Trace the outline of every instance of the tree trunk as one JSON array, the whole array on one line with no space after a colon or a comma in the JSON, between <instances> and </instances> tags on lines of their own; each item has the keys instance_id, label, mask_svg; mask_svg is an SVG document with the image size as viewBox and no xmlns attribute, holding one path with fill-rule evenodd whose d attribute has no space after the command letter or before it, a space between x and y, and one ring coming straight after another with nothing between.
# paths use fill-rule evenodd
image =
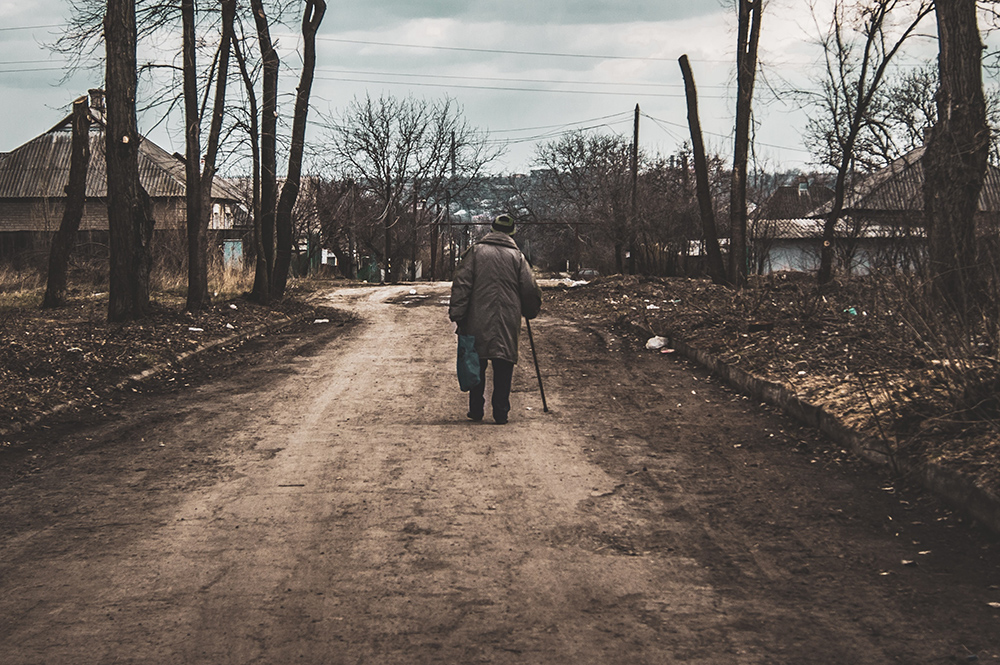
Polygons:
<instances>
[{"instance_id":1,"label":"tree trunk","mask_svg":"<svg viewBox=\"0 0 1000 665\"><path fill-rule=\"evenodd\" d=\"M745 283L747 274L747 216L746 205L747 169L752 101L755 76L762 7L762 0L739 0L738 40L737 49L737 98L733 166L731 181L730 202L730 281L738 287Z\"/></svg>"},{"instance_id":2,"label":"tree trunk","mask_svg":"<svg viewBox=\"0 0 1000 665\"><path fill-rule=\"evenodd\" d=\"M252 298L262 304L270 303L272 295L271 290L274 271L275 213L277 196L276 153L277 101L278 75L280 62L271 40L267 19L262 0L251 0L263 64L260 137L261 150L260 240L263 250L258 256Z\"/></svg>"},{"instance_id":3,"label":"tree trunk","mask_svg":"<svg viewBox=\"0 0 1000 665\"><path fill-rule=\"evenodd\" d=\"M186 223L188 246L188 285L186 310L198 310L208 305L209 301L207 269L207 230L202 222L204 214L200 165L201 161L201 149L200 145L201 121L198 99L198 75L196 57L195 11L194 0L181 0L182 35L183 87L185 117L186 161L185 166L186 188Z\"/></svg>"},{"instance_id":4,"label":"tree trunk","mask_svg":"<svg viewBox=\"0 0 1000 665\"><path fill-rule=\"evenodd\" d=\"M983 283L977 267L977 251L975 226L978 201L986 170L989 140L981 73L982 46L977 23L975 0L953 0L936 4L939 44L940 86L937 97L937 119L923 158L925 221L927 229L930 274L935 294L963 316L973 311L982 294Z\"/></svg>"},{"instance_id":5,"label":"tree trunk","mask_svg":"<svg viewBox=\"0 0 1000 665\"><path fill-rule=\"evenodd\" d=\"M224 115L231 47L233 39L236 4L235 0L222 0L221 5L222 26L215 94L212 116L204 160L204 166L200 178L200 202L199 233L204 243L199 259L201 263L200 270L205 277L204 281L205 289L203 297L196 303L192 302L190 289L187 309L191 310L207 307L210 303L207 275L207 242L208 230L213 212L212 203L212 191Z\"/></svg>"},{"instance_id":6,"label":"tree trunk","mask_svg":"<svg viewBox=\"0 0 1000 665\"><path fill-rule=\"evenodd\" d=\"M90 155L90 122L88 97L84 96L74 101L72 115L72 136L70 170L66 191L66 202L60 226L52 241L50 252L46 291L43 301L43 308L63 307L66 303L68 260L73 248L83 213L86 197L86 184Z\"/></svg>"},{"instance_id":7,"label":"tree trunk","mask_svg":"<svg viewBox=\"0 0 1000 665\"><path fill-rule=\"evenodd\" d=\"M150 272L152 264L151 245L153 223L150 198L139 181L138 162L139 137L135 109L137 80L135 3L122 0L108 0L104 24L106 51L106 152L110 258L108 319L114 322L140 318L148 312Z\"/></svg>"},{"instance_id":8,"label":"tree trunk","mask_svg":"<svg viewBox=\"0 0 1000 665\"><path fill-rule=\"evenodd\" d=\"M250 108L248 113L250 125L248 129L252 158L251 210L253 222L253 233L255 268L255 282L251 292L257 294L259 280L263 290L269 292L269 272L265 257L261 223L261 162L258 105L253 83L239 41L233 36L233 49L242 77Z\"/></svg>"},{"instance_id":9,"label":"tree trunk","mask_svg":"<svg viewBox=\"0 0 1000 665\"><path fill-rule=\"evenodd\" d=\"M629 244L629 270L632 275L636 274L636 245L635 241L638 225L638 161L639 139L640 105L636 104L634 112L633 133L633 139L630 157L630 175L631 179L629 224L628 228Z\"/></svg>"},{"instance_id":10,"label":"tree trunk","mask_svg":"<svg viewBox=\"0 0 1000 665\"><path fill-rule=\"evenodd\" d=\"M431 282L436 281L437 275L437 259L439 240L440 216L440 202L437 201L434 220L431 230L430 261L430 269L429 278Z\"/></svg>"},{"instance_id":11,"label":"tree trunk","mask_svg":"<svg viewBox=\"0 0 1000 665\"><path fill-rule=\"evenodd\" d=\"M277 240L277 249L272 280L272 296L278 298L284 295L289 271L293 238L292 227L292 211L300 189L301 169L310 93L314 75L316 57L315 42L316 33L326 11L326 0L307 0L302 19L303 51L303 65L295 103L287 175L276 210L275 225Z\"/></svg>"},{"instance_id":12,"label":"tree trunk","mask_svg":"<svg viewBox=\"0 0 1000 665\"><path fill-rule=\"evenodd\" d=\"M727 284L725 267L721 255L710 190L707 162L701 130L697 104L697 94L693 76L687 56L683 54L679 60L685 84L689 124L692 141L692 147L695 163L697 197L700 209L705 245L708 257L708 272L715 284Z\"/></svg>"}]
</instances>

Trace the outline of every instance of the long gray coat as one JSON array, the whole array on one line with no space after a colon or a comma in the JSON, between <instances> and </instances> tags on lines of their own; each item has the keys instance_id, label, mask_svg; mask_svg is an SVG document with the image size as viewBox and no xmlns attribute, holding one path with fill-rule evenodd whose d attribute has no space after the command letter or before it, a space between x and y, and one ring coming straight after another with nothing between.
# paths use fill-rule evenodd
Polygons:
<instances>
[{"instance_id":1,"label":"long gray coat","mask_svg":"<svg viewBox=\"0 0 1000 665\"><path fill-rule=\"evenodd\" d=\"M518 359L518 341L521 317L535 318L541 307L541 293L528 262L510 236L501 232L491 232L466 252L454 276L449 312L450 319L459 324L459 333L475 336L477 352L482 359L501 359L516 363Z\"/></svg>"}]
</instances>

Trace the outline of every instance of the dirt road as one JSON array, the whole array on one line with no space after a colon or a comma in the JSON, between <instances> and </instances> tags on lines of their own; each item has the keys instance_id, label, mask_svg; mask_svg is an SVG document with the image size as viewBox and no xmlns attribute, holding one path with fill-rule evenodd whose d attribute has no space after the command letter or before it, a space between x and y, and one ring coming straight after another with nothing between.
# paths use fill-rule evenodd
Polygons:
<instances>
[{"instance_id":1,"label":"dirt road","mask_svg":"<svg viewBox=\"0 0 1000 665\"><path fill-rule=\"evenodd\" d=\"M510 425L468 422L454 375L454 339L445 309L446 284L338 290L327 302L357 311L360 321L345 331L315 323L192 374L181 391L162 386L89 416L68 417L27 438L0 480L0 655L2 663L574 663L911 663L1000 661L1000 569L997 542L936 505L933 499L878 475L789 421L715 384L705 374L668 356L622 351L613 335L545 313L533 324L551 413L543 414L525 337L515 379Z\"/></svg>"}]
</instances>

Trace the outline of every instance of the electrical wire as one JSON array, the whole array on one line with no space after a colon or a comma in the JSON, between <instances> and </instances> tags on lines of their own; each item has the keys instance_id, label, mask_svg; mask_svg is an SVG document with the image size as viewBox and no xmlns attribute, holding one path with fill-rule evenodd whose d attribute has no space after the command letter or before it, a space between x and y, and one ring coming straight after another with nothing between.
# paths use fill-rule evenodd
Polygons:
<instances>
[{"instance_id":1,"label":"electrical wire","mask_svg":"<svg viewBox=\"0 0 1000 665\"><path fill-rule=\"evenodd\" d=\"M349 39L317 36L317 40L339 43L407 48L464 52L535 56L609 60L651 61L676 62L676 58L645 56L627 56L531 51L525 51L505 49L495 49L426 45Z\"/></svg>"},{"instance_id":2,"label":"electrical wire","mask_svg":"<svg viewBox=\"0 0 1000 665\"><path fill-rule=\"evenodd\" d=\"M635 98L685 98L683 93L621 92L615 91L545 88L532 88L505 86L472 85L424 82L376 80L372 79L316 76L316 80L388 85L395 85L480 90L490 90L510 92L525 92L548 93L579 94L613 96L623 96ZM727 99L726 95L714 96L703 95L702 99Z\"/></svg>"},{"instance_id":3,"label":"electrical wire","mask_svg":"<svg viewBox=\"0 0 1000 665\"><path fill-rule=\"evenodd\" d=\"M455 80L489 81L548 84L567 84L664 88L683 89L683 84L677 83L658 83L615 81L595 81L552 79L539 79L506 77L433 74L402 72L385 72L366 70L353 70L322 68L317 68L316 72L323 73L351 75L390 76ZM706 85L702 88L720 88L728 90L730 86L722 85Z\"/></svg>"},{"instance_id":4,"label":"electrical wire","mask_svg":"<svg viewBox=\"0 0 1000 665\"><path fill-rule=\"evenodd\" d=\"M679 138L672 132L662 125L669 125L685 129L689 129L687 125L680 123L665 120L656 118L645 113L640 113L640 115L652 121L666 133L676 140ZM804 148L797 148L758 141L754 141L754 144L773 148L807 154L812 154ZM727 140L733 140L730 135L702 130L704 134Z\"/></svg>"},{"instance_id":5,"label":"electrical wire","mask_svg":"<svg viewBox=\"0 0 1000 665\"><path fill-rule=\"evenodd\" d=\"M577 125L596 122L606 120L613 118L620 118L625 116L632 117L632 111L624 111L619 113L609 115L580 121L551 125L512 129L502 130L491 130L491 133L512 133L526 131L534 131L546 129L562 129Z\"/></svg>"},{"instance_id":6,"label":"electrical wire","mask_svg":"<svg viewBox=\"0 0 1000 665\"><path fill-rule=\"evenodd\" d=\"M0 32L23 30L58 28L63 28L67 27L67 24L50 24L46 25L20 26L12 26L0 27Z\"/></svg>"}]
</instances>

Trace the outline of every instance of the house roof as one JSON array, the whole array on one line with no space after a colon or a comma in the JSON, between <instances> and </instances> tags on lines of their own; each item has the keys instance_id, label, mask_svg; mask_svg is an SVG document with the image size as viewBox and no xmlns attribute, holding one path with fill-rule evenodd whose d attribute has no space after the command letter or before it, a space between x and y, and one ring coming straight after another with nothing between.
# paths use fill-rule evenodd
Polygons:
<instances>
[{"instance_id":1,"label":"house roof","mask_svg":"<svg viewBox=\"0 0 1000 665\"><path fill-rule=\"evenodd\" d=\"M750 230L752 237L776 240L813 240L822 238L823 232L823 220L819 218L798 218L796 219L762 219L756 222ZM857 232L858 237L867 238L899 238L899 230L896 226L874 223L869 223ZM843 236L849 233L850 218L842 217L838 222L836 229L836 236ZM923 232L921 228L915 228L910 231L910 235L914 237L923 237Z\"/></svg>"},{"instance_id":2,"label":"house roof","mask_svg":"<svg viewBox=\"0 0 1000 665\"><path fill-rule=\"evenodd\" d=\"M835 193L830 188L820 185L809 186L804 180L794 185L780 186L761 206L757 216L762 219L783 220L789 220L806 218L813 210L832 199Z\"/></svg>"},{"instance_id":3,"label":"house roof","mask_svg":"<svg viewBox=\"0 0 1000 665\"><path fill-rule=\"evenodd\" d=\"M905 212L922 215L924 208L922 187L924 179L922 164L925 147L921 146L895 160L887 166L859 179L845 198L844 214L851 215L875 216ZM1000 170L989 164L977 207L980 212L1000 212ZM832 209L832 202L828 202L813 211L809 216L816 217L828 215Z\"/></svg>"},{"instance_id":4,"label":"house roof","mask_svg":"<svg viewBox=\"0 0 1000 665\"><path fill-rule=\"evenodd\" d=\"M0 198L62 198L69 175L72 135L71 126L72 116L67 116L64 120L48 131L0 157ZM184 197L186 185L185 163L182 159L164 150L145 137L140 137L139 150L139 180L152 198ZM107 181L105 156L105 128L101 111L92 107L90 137L91 156L87 177L86 196L96 198L107 197ZM241 197L238 191L220 178L213 181L212 199L239 201Z\"/></svg>"}]
</instances>

